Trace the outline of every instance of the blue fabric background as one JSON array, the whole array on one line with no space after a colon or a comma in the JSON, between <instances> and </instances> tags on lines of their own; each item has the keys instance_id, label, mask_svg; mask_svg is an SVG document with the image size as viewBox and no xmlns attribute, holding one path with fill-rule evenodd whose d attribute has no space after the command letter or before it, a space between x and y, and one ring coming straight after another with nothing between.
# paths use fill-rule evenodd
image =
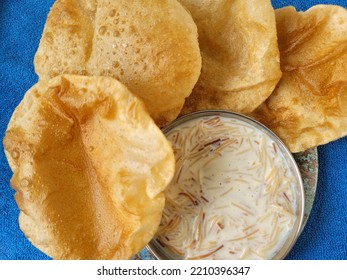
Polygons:
<instances>
[{"instance_id":1,"label":"blue fabric background","mask_svg":"<svg viewBox=\"0 0 347 280\"><path fill-rule=\"evenodd\" d=\"M347 259L347 137L320 147L319 148L319 176L315 202L307 224L297 243L287 259ZM37 48L48 12L54 0L0 0L0 135L0 139L3 139L7 124L14 110L21 100L25 92L38 81L33 66L33 58ZM13 198L14 192L11 188L9 183L12 173L7 163L2 147L0 153L0 260L12 259L50 259L30 244L18 227L18 208ZM275 8L291 5L295 6L298 10L305 10L316 4L335 4L347 7L347 0L316 1L312 0L301 1L295 0L291 1L273 0L272 2Z\"/></svg>"}]
</instances>

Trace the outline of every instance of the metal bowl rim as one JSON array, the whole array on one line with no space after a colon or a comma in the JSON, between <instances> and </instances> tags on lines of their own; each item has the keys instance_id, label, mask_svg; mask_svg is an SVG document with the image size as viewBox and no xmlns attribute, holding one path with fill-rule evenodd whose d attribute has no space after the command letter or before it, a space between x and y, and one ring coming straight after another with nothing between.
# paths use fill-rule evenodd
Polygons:
<instances>
[{"instance_id":1,"label":"metal bowl rim","mask_svg":"<svg viewBox=\"0 0 347 280\"><path fill-rule=\"evenodd\" d=\"M295 223L297 226L285 242L283 246L273 259L284 259L289 253L295 244L302 231L304 218L305 200L304 186L299 168L292 154L284 143L274 132L264 125L256 120L248 116L230 111L224 110L204 110L191 113L177 118L166 126L162 128L162 131L165 135L174 128L184 123L198 118L212 116L218 116L236 119L251 124L254 128L258 129L268 135L281 149L289 161L289 165L293 168L298 183L299 195L301 202L297 207L300 207L297 219ZM158 260L168 260L168 258L163 257L162 251L157 249L152 240L146 247L149 252Z\"/></svg>"}]
</instances>

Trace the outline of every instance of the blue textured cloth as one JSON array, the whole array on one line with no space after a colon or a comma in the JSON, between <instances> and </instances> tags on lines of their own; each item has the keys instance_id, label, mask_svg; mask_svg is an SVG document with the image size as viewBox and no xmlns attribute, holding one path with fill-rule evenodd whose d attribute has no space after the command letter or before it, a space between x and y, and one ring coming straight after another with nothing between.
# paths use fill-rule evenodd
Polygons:
<instances>
[{"instance_id":1,"label":"blue textured cloth","mask_svg":"<svg viewBox=\"0 0 347 280\"><path fill-rule=\"evenodd\" d=\"M320 147L319 148L319 176L315 202L308 221L298 241L287 259L347 259L347 137ZM38 81L33 68L33 58L37 48L48 12L54 0L0 0L0 137L2 141L8 123L14 109L18 105L26 91ZM18 224L18 218L19 210L13 198L14 192L11 188L9 183L12 173L8 165L2 147L0 153L0 259L50 259L33 246L32 246L20 230ZM317 0L289 1L273 0L272 2L275 8L289 5L293 5L299 10L305 10L316 4L335 4L347 7L347 1L327 1Z\"/></svg>"}]
</instances>

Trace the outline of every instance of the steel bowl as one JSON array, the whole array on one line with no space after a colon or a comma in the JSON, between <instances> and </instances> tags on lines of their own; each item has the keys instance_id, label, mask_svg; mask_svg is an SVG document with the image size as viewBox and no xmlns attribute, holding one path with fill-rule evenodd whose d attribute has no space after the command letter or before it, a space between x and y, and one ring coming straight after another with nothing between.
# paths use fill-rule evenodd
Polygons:
<instances>
[{"instance_id":1,"label":"steel bowl","mask_svg":"<svg viewBox=\"0 0 347 280\"><path fill-rule=\"evenodd\" d=\"M247 116L229 111L219 110L207 110L192 113L181 117L177 119L162 129L163 133L166 135L180 125L189 121L200 118L218 116L226 118L234 119L245 122L249 126L251 126L256 129L265 134L277 144L293 174L295 178L296 182L295 194L296 198L296 215L297 217L290 234L279 251L274 255L273 259L284 259L290 251L294 245L302 230L303 226L305 202L305 196L303 184L300 172L296 162L291 153L282 141L269 129L257 121ZM180 259L169 251L165 250L154 238L147 246L147 249L154 258L161 260Z\"/></svg>"}]
</instances>

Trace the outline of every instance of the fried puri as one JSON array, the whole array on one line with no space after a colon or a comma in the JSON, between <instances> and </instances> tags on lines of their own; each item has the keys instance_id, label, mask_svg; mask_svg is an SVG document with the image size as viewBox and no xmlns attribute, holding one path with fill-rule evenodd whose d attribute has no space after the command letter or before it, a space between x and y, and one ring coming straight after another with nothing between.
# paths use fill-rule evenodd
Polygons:
<instances>
[{"instance_id":1,"label":"fried puri","mask_svg":"<svg viewBox=\"0 0 347 280\"><path fill-rule=\"evenodd\" d=\"M316 146L324 144L347 135L347 10L342 7L330 5L317 5L304 12L297 12L294 7L288 7L276 10L276 16L281 63L281 68L283 76L273 94L251 116L257 119L271 129L282 139L292 152L300 152Z\"/></svg>"},{"instance_id":2,"label":"fried puri","mask_svg":"<svg viewBox=\"0 0 347 280\"><path fill-rule=\"evenodd\" d=\"M198 27L199 40L202 57L202 70L201 75L192 93L187 99L181 114L185 114L195 111L209 109L224 109L242 113L250 113L262 103L272 92L281 76L274 10L269 0L218 0L214 1L202 0L179 0L191 13Z\"/></svg>"},{"instance_id":3,"label":"fried puri","mask_svg":"<svg viewBox=\"0 0 347 280\"><path fill-rule=\"evenodd\" d=\"M191 92L200 74L201 68L201 58L198 40L197 27L188 11L175 0L164 0L160 1L142 0L135 1L121 0L114 1L102 0L57 0L52 7L47 19L42 36L34 61L35 70L41 80L47 80L61 74L77 74L90 76L99 75L112 77L122 82L136 95L143 100L151 115L158 125L162 126L176 118L180 111L186 98Z\"/></svg>"},{"instance_id":4,"label":"fried puri","mask_svg":"<svg viewBox=\"0 0 347 280\"><path fill-rule=\"evenodd\" d=\"M163 191L172 178L174 171L174 156L170 144L151 118L142 102L137 98L121 83L109 77L89 77L69 75L62 75L47 81L41 80L28 91L14 113L9 123L4 140L5 152L14 174L11 180L11 186L16 190L15 199L20 209L19 222L21 229L34 246L55 259L129 259L149 242L157 230L164 205Z\"/></svg>"}]
</instances>

